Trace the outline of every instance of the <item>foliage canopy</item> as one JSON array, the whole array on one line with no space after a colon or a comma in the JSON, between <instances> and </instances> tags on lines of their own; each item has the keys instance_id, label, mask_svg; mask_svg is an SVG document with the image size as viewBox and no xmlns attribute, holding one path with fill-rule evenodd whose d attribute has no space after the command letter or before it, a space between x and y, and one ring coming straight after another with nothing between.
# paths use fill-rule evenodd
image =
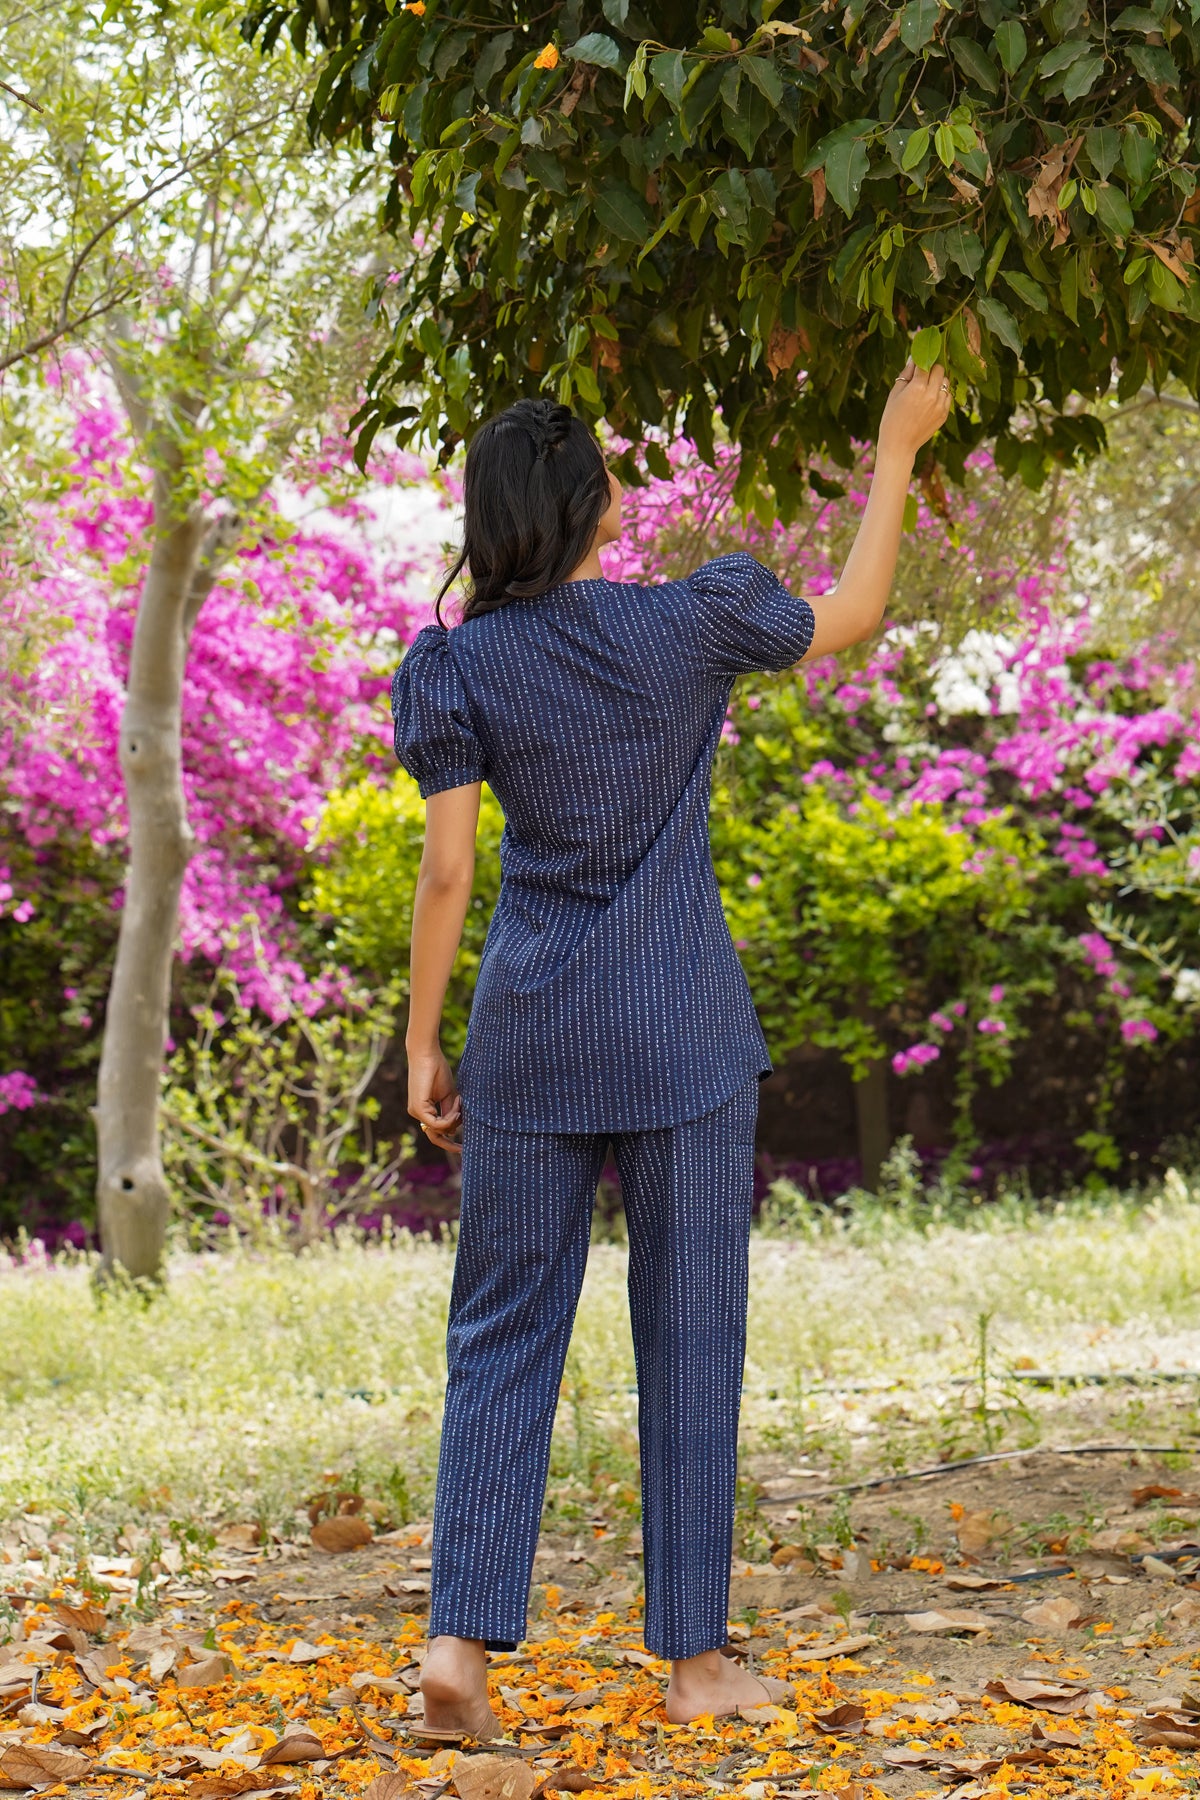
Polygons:
<instances>
[{"instance_id":1,"label":"foliage canopy","mask_svg":"<svg viewBox=\"0 0 1200 1800\"><path fill-rule=\"evenodd\" d=\"M268 48L286 31L296 46L326 52L309 119L312 132L386 150L394 170L387 211L413 248L372 299L393 331L362 413L362 455L381 424L411 442L427 432L449 452L480 414L539 387L581 407L644 450L651 471L663 473L653 428L681 429L708 452L718 417L742 450L744 493L765 474L789 512L803 496L809 453L822 447L848 463L853 439L872 435L883 393L911 348L922 366L947 361L961 407L943 437L942 457L955 474L972 445L994 438L1001 467L1036 484L1052 462L1080 460L1103 447L1103 427L1085 410L1119 372L1123 394L1177 377L1194 393L1200 383L1200 292L1190 274L1197 226L1195 117L1200 69L1200 0L1089 10L1085 0L910 0L900 9L880 0L809 0L785 20L774 0L704 0L700 5L578 0L546 11L515 0L254 0L242 30Z\"/></svg>"}]
</instances>

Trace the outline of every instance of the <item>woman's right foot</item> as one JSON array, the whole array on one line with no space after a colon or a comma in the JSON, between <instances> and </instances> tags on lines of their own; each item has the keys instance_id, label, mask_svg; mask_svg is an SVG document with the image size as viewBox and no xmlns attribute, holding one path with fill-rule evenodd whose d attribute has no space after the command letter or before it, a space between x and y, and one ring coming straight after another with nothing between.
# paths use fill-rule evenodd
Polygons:
<instances>
[{"instance_id":1,"label":"woman's right foot","mask_svg":"<svg viewBox=\"0 0 1200 1800\"><path fill-rule=\"evenodd\" d=\"M665 1702L668 1720L676 1724L686 1724L705 1715L722 1717L734 1714L741 1708L751 1708L782 1703L791 1708L796 1703L794 1686L779 1679L754 1675L716 1649L692 1658L673 1661Z\"/></svg>"},{"instance_id":2,"label":"woman's right foot","mask_svg":"<svg viewBox=\"0 0 1200 1800\"><path fill-rule=\"evenodd\" d=\"M483 1741L496 1736L500 1728L499 1721L488 1700L486 1652L482 1641L441 1636L431 1639L422 1667L419 1685L424 1702L424 1724L432 1730L461 1733Z\"/></svg>"}]
</instances>

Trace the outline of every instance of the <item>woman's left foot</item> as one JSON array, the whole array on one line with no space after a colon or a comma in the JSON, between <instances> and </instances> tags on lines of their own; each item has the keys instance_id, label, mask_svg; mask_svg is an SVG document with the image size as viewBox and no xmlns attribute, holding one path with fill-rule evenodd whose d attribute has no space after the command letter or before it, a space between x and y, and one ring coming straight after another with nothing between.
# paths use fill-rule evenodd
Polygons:
<instances>
[{"instance_id":1,"label":"woman's left foot","mask_svg":"<svg viewBox=\"0 0 1200 1800\"><path fill-rule=\"evenodd\" d=\"M685 1724L705 1715L723 1718L744 1709L782 1703L792 1707L796 1699L793 1684L774 1678L754 1675L717 1650L673 1662L666 1697L667 1716L672 1723Z\"/></svg>"},{"instance_id":2,"label":"woman's left foot","mask_svg":"<svg viewBox=\"0 0 1200 1800\"><path fill-rule=\"evenodd\" d=\"M499 1721L488 1700L486 1653L482 1641L440 1636L432 1639L421 1670L420 1689L425 1704L424 1725L438 1732L458 1732L482 1741L499 1734Z\"/></svg>"}]
</instances>

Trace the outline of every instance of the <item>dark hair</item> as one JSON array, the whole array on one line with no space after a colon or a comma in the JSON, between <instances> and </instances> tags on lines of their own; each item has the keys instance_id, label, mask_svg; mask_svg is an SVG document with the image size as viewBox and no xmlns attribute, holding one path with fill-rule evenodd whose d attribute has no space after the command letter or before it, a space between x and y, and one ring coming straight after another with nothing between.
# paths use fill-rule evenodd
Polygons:
<instances>
[{"instance_id":1,"label":"dark hair","mask_svg":"<svg viewBox=\"0 0 1200 1800\"><path fill-rule=\"evenodd\" d=\"M518 598L534 598L567 577L586 558L600 520L611 501L605 458L593 431L566 406L544 398L519 401L485 423L472 438L466 455L464 483L464 526L462 548L438 594L436 612L440 623L442 600L465 567L471 584L463 609L464 621Z\"/></svg>"}]
</instances>

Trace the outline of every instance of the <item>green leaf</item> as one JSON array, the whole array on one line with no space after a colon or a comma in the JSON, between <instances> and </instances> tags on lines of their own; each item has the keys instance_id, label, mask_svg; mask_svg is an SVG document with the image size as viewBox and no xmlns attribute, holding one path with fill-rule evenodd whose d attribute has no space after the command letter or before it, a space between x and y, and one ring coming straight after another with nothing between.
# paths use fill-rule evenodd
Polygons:
<instances>
[{"instance_id":1,"label":"green leaf","mask_svg":"<svg viewBox=\"0 0 1200 1800\"><path fill-rule=\"evenodd\" d=\"M595 200L595 214L604 229L626 242L641 242L650 235L654 227L653 218L644 200L627 184L618 182L610 184L597 192Z\"/></svg>"},{"instance_id":2,"label":"green leaf","mask_svg":"<svg viewBox=\"0 0 1200 1800\"><path fill-rule=\"evenodd\" d=\"M606 34L594 32L585 35L563 51L564 55L578 61L615 70L620 68L621 52L616 42Z\"/></svg>"},{"instance_id":3,"label":"green leaf","mask_svg":"<svg viewBox=\"0 0 1200 1800\"><path fill-rule=\"evenodd\" d=\"M944 123L937 127L934 136L934 141L937 154L944 166L949 167L953 164L956 149L952 127Z\"/></svg>"},{"instance_id":4,"label":"green leaf","mask_svg":"<svg viewBox=\"0 0 1200 1800\"><path fill-rule=\"evenodd\" d=\"M929 148L930 134L928 127L918 126L910 135L904 149L901 161L902 170L909 173L923 160Z\"/></svg>"},{"instance_id":5,"label":"green leaf","mask_svg":"<svg viewBox=\"0 0 1200 1800\"><path fill-rule=\"evenodd\" d=\"M961 34L956 34L950 41L950 50L963 72L990 96L999 91L999 75L994 63L983 48L972 38Z\"/></svg>"},{"instance_id":6,"label":"green leaf","mask_svg":"<svg viewBox=\"0 0 1200 1800\"><path fill-rule=\"evenodd\" d=\"M869 155L861 138L835 134L835 141L830 144L824 163L828 194L849 218L855 210L863 180L869 169Z\"/></svg>"},{"instance_id":7,"label":"green leaf","mask_svg":"<svg viewBox=\"0 0 1200 1800\"><path fill-rule=\"evenodd\" d=\"M1085 38L1066 41L1053 47L1040 58L1038 65L1039 76L1048 77L1060 73L1085 54L1092 48L1090 40Z\"/></svg>"},{"instance_id":8,"label":"green leaf","mask_svg":"<svg viewBox=\"0 0 1200 1800\"><path fill-rule=\"evenodd\" d=\"M979 316L982 322L992 333L1018 356L1022 354L1022 340L1014 317L1003 303L991 296L980 296L977 303Z\"/></svg>"},{"instance_id":9,"label":"green leaf","mask_svg":"<svg viewBox=\"0 0 1200 1800\"><path fill-rule=\"evenodd\" d=\"M902 520L902 533L909 534L916 530L919 519L919 504L915 493L909 492L905 499Z\"/></svg>"},{"instance_id":10,"label":"green leaf","mask_svg":"<svg viewBox=\"0 0 1200 1800\"><path fill-rule=\"evenodd\" d=\"M1153 85L1164 85L1170 88L1178 88L1180 81L1179 71L1171 52L1164 46L1156 46L1145 44L1132 44L1127 47L1126 54L1131 64L1144 79Z\"/></svg>"},{"instance_id":11,"label":"green leaf","mask_svg":"<svg viewBox=\"0 0 1200 1800\"><path fill-rule=\"evenodd\" d=\"M917 367L927 371L942 357L942 334L939 328L929 326L918 331L911 342L910 353Z\"/></svg>"},{"instance_id":12,"label":"green leaf","mask_svg":"<svg viewBox=\"0 0 1200 1800\"><path fill-rule=\"evenodd\" d=\"M644 456L647 468L652 476L661 480L671 479L672 469L664 449L659 443L649 442L644 447Z\"/></svg>"},{"instance_id":13,"label":"green leaf","mask_svg":"<svg viewBox=\"0 0 1200 1800\"><path fill-rule=\"evenodd\" d=\"M682 101L683 89L687 73L682 51L672 51L659 54L652 58L649 65L652 79L673 110L678 111Z\"/></svg>"},{"instance_id":14,"label":"green leaf","mask_svg":"<svg viewBox=\"0 0 1200 1800\"><path fill-rule=\"evenodd\" d=\"M1133 230L1134 222L1129 200L1119 187L1106 183L1095 187L1096 215L1110 236L1119 242L1125 240Z\"/></svg>"},{"instance_id":15,"label":"green leaf","mask_svg":"<svg viewBox=\"0 0 1200 1800\"><path fill-rule=\"evenodd\" d=\"M983 245L977 233L960 223L949 227L944 233L944 243L946 256L959 267L963 274L973 281L983 261Z\"/></svg>"},{"instance_id":16,"label":"green leaf","mask_svg":"<svg viewBox=\"0 0 1200 1800\"><path fill-rule=\"evenodd\" d=\"M524 153L523 164L526 171L540 187L550 192L566 196L570 190L560 162L553 153L539 148L530 148Z\"/></svg>"},{"instance_id":17,"label":"green leaf","mask_svg":"<svg viewBox=\"0 0 1200 1800\"><path fill-rule=\"evenodd\" d=\"M1048 300L1045 289L1035 280L1022 272L1002 270L1003 278L1018 296L1029 306L1040 312L1048 312Z\"/></svg>"},{"instance_id":18,"label":"green leaf","mask_svg":"<svg viewBox=\"0 0 1200 1800\"><path fill-rule=\"evenodd\" d=\"M990 289L1006 249L1011 239L1011 231L1006 226L999 235L988 256L984 277L985 288Z\"/></svg>"},{"instance_id":19,"label":"green leaf","mask_svg":"<svg viewBox=\"0 0 1200 1800\"><path fill-rule=\"evenodd\" d=\"M1119 132L1114 128L1094 127L1085 132L1085 146L1088 157L1098 177L1103 181L1107 178L1116 162L1121 149L1121 137Z\"/></svg>"},{"instance_id":20,"label":"green leaf","mask_svg":"<svg viewBox=\"0 0 1200 1800\"><path fill-rule=\"evenodd\" d=\"M630 0L601 0L603 13L610 24L620 31L625 25L629 9Z\"/></svg>"},{"instance_id":21,"label":"green leaf","mask_svg":"<svg viewBox=\"0 0 1200 1800\"><path fill-rule=\"evenodd\" d=\"M1154 144L1134 128L1128 126L1123 133L1122 152L1122 163L1135 187L1140 187L1150 179L1156 166L1157 156Z\"/></svg>"},{"instance_id":22,"label":"green leaf","mask_svg":"<svg viewBox=\"0 0 1200 1800\"><path fill-rule=\"evenodd\" d=\"M902 42L911 53L915 54L932 38L940 11L938 0L908 0L900 15L900 37Z\"/></svg>"},{"instance_id":23,"label":"green leaf","mask_svg":"<svg viewBox=\"0 0 1200 1800\"><path fill-rule=\"evenodd\" d=\"M1014 75L1021 67L1027 51L1027 39L1025 30L1018 20L1003 20L992 36L993 46L1008 76Z\"/></svg>"},{"instance_id":24,"label":"green leaf","mask_svg":"<svg viewBox=\"0 0 1200 1800\"><path fill-rule=\"evenodd\" d=\"M509 30L489 38L475 61L473 78L476 92L484 94L495 75L504 65L514 34Z\"/></svg>"},{"instance_id":25,"label":"green leaf","mask_svg":"<svg viewBox=\"0 0 1200 1800\"><path fill-rule=\"evenodd\" d=\"M773 108L778 108L783 97L783 80L773 61L764 56L752 55L743 59L741 65L744 72L764 96Z\"/></svg>"},{"instance_id":26,"label":"green leaf","mask_svg":"<svg viewBox=\"0 0 1200 1800\"><path fill-rule=\"evenodd\" d=\"M1162 22L1147 8L1131 6L1124 9L1112 23L1111 29L1122 31L1137 31L1143 34L1162 31Z\"/></svg>"},{"instance_id":27,"label":"green leaf","mask_svg":"<svg viewBox=\"0 0 1200 1800\"><path fill-rule=\"evenodd\" d=\"M1070 103L1085 96L1091 89L1105 68L1105 57L1101 54L1095 53L1082 58L1071 67L1063 84L1063 96Z\"/></svg>"}]
</instances>

